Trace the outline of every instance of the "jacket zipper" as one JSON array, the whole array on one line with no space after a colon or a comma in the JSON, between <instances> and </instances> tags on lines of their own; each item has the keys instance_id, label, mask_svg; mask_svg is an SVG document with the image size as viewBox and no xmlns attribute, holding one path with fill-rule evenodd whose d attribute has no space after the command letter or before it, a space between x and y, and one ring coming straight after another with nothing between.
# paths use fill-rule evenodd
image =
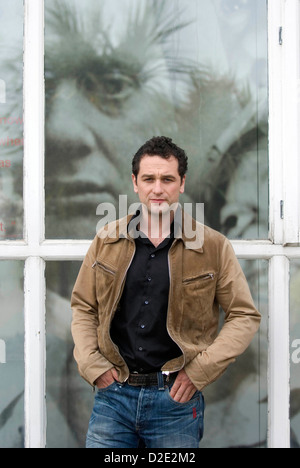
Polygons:
<instances>
[{"instance_id":1,"label":"jacket zipper","mask_svg":"<svg viewBox=\"0 0 300 468\"><path fill-rule=\"evenodd\" d=\"M116 346L112 340L110 335L110 331L112 320L112 312L115 308L116 305L120 299L122 292L124 289L124 284L127 273L133 261L135 255L136 249L135 243L134 245L134 251L132 257L128 266L122 279L121 285L119 290L117 298L113 305L112 309L110 313L110 319L111 317L109 328L109 337L111 342L118 352L120 354ZM124 381L125 384L129 377L127 377Z\"/></svg>"},{"instance_id":2,"label":"jacket zipper","mask_svg":"<svg viewBox=\"0 0 300 468\"><path fill-rule=\"evenodd\" d=\"M211 279L212 281L214 278L214 273L208 273L197 277L188 279L183 281L184 284L187 284L196 280L200 280L202 281Z\"/></svg>"},{"instance_id":3,"label":"jacket zipper","mask_svg":"<svg viewBox=\"0 0 300 468\"><path fill-rule=\"evenodd\" d=\"M100 262L99 261L95 261L95 262L92 266L92 268L96 268L94 267L98 266L104 270L105 271L113 275L117 275L115 274L117 273L111 270Z\"/></svg>"},{"instance_id":4,"label":"jacket zipper","mask_svg":"<svg viewBox=\"0 0 300 468\"><path fill-rule=\"evenodd\" d=\"M214 274L212 273L210 273L206 275L200 277L200 279L204 280L207 279L214 279Z\"/></svg>"},{"instance_id":5,"label":"jacket zipper","mask_svg":"<svg viewBox=\"0 0 300 468\"><path fill-rule=\"evenodd\" d=\"M169 331L168 325L169 309L169 305L170 301L168 301L167 319L166 324L166 328L168 333L170 337L175 343L181 351L184 359L183 365L178 369L178 372L182 370L185 366L186 358L183 350L179 344L171 335ZM172 282L170 264L170 252L169 250L168 257L168 265L170 284L170 292L171 290ZM167 376L167 381L169 381L171 371L163 371L162 374ZM173 246L176 241L175 241L172 246L170 250L171 250ZM175 369L173 372L177 372Z\"/></svg>"}]
</instances>

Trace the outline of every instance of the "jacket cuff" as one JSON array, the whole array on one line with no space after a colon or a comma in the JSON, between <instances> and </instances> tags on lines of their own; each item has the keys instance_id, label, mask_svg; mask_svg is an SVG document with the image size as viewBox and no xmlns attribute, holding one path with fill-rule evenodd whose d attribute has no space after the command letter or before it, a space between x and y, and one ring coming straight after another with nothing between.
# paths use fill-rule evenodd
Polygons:
<instances>
[{"instance_id":1,"label":"jacket cuff","mask_svg":"<svg viewBox=\"0 0 300 468\"><path fill-rule=\"evenodd\" d=\"M186 365L184 369L189 378L194 385L197 389L197 390L202 391L205 387L209 385L209 379L205 373L199 361L198 357L201 355L197 355L191 362Z\"/></svg>"},{"instance_id":2,"label":"jacket cuff","mask_svg":"<svg viewBox=\"0 0 300 468\"><path fill-rule=\"evenodd\" d=\"M95 381L102 375L106 372L114 368L114 365L112 364L105 358L99 354L95 357L94 357L93 361L86 365L81 367L79 365L79 373L91 386L95 387Z\"/></svg>"},{"instance_id":3,"label":"jacket cuff","mask_svg":"<svg viewBox=\"0 0 300 468\"><path fill-rule=\"evenodd\" d=\"M231 363L235 362L235 358L228 359L228 360L219 364L215 363L212 365L206 352L204 352L197 355L190 363L186 365L185 370L188 376L197 389L201 391L206 387L214 382L222 376L228 367ZM205 357L209 360L206 367L210 370L210 373L205 372L205 367L203 366Z\"/></svg>"}]
</instances>

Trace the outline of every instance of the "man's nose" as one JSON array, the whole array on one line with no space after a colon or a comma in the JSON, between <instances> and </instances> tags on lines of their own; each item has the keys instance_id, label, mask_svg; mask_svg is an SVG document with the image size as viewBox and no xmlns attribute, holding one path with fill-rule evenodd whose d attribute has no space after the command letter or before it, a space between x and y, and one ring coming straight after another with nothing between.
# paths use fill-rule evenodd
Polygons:
<instances>
[{"instance_id":1,"label":"man's nose","mask_svg":"<svg viewBox=\"0 0 300 468\"><path fill-rule=\"evenodd\" d=\"M161 182L160 180L156 180L153 190L154 193L157 194L161 194L163 191L162 187Z\"/></svg>"}]
</instances>

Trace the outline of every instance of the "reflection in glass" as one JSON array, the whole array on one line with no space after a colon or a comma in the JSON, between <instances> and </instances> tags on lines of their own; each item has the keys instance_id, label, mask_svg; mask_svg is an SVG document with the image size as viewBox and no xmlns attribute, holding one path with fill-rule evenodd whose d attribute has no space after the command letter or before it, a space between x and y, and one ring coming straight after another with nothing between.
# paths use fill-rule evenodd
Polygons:
<instances>
[{"instance_id":1,"label":"reflection in glass","mask_svg":"<svg viewBox=\"0 0 300 468\"><path fill-rule=\"evenodd\" d=\"M0 46L1 50L0 61L0 240L7 240L22 239L23 234L22 176L23 156L23 108L22 85L23 55L23 0L0 0Z\"/></svg>"},{"instance_id":2,"label":"reflection in glass","mask_svg":"<svg viewBox=\"0 0 300 468\"><path fill-rule=\"evenodd\" d=\"M70 305L71 292L82 262L52 262L47 264L46 272L47 290L46 310L47 350L46 384L47 404L47 448L84 448L87 429L93 405L93 393L91 387L82 380L78 373L76 364L73 357L73 343L70 329L72 316Z\"/></svg>"},{"instance_id":3,"label":"reflection in glass","mask_svg":"<svg viewBox=\"0 0 300 468\"><path fill-rule=\"evenodd\" d=\"M142 144L154 135L167 135L186 150L189 157L188 181L182 202L205 202L206 223L232 238L268 238L268 140L267 55L267 0L261 0L133 0L92 0L85 2L78 0L46 0L46 237L51 238L93 238L99 218L95 215L99 203L110 202L117 207L120 194L128 194L128 205L136 201L131 182L131 158Z\"/></svg>"},{"instance_id":4,"label":"reflection in glass","mask_svg":"<svg viewBox=\"0 0 300 468\"><path fill-rule=\"evenodd\" d=\"M0 261L0 448L24 448L24 351L23 284L23 274L24 264L21 262L7 261Z\"/></svg>"},{"instance_id":5,"label":"reflection in glass","mask_svg":"<svg viewBox=\"0 0 300 468\"><path fill-rule=\"evenodd\" d=\"M205 448L267 448L267 385L267 371L268 349L267 327L268 317L268 261L240 261L250 286L254 301L262 316L262 321L260 329L247 351L232 364L221 378L204 390L204 394L206 402L205 435L200 447Z\"/></svg>"},{"instance_id":6,"label":"reflection in glass","mask_svg":"<svg viewBox=\"0 0 300 468\"><path fill-rule=\"evenodd\" d=\"M300 261L293 261L291 264L291 276L290 299L290 325L291 361L291 376L290 383L291 387L290 406L291 432L291 448L300 448L300 311Z\"/></svg>"},{"instance_id":7,"label":"reflection in glass","mask_svg":"<svg viewBox=\"0 0 300 468\"><path fill-rule=\"evenodd\" d=\"M205 435L200 447L216 448L221 447L265 447L267 435L267 289L267 279L268 263L264 261L242 262L256 303L263 316L262 325L249 350L232 365L220 380L213 384L204 391L206 402ZM73 357L73 343L70 331L71 317L70 300L71 292L82 262L52 262L47 264L46 274L47 280L47 448L79 448L85 446L85 438L93 404L93 394L89 385L79 377Z\"/></svg>"}]
</instances>

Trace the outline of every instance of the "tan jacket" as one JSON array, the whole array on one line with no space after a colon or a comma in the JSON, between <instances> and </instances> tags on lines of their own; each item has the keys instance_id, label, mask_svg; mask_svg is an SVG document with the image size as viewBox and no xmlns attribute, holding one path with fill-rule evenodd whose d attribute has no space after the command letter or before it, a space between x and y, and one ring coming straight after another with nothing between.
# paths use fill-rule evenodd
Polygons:
<instances>
[{"instance_id":1,"label":"tan jacket","mask_svg":"<svg viewBox=\"0 0 300 468\"><path fill-rule=\"evenodd\" d=\"M167 330L171 337L182 350L182 356L166 363L161 371L171 373L184 368L189 377L199 391L217 379L236 358L246 350L259 327L261 317L253 302L247 282L229 241L221 234L209 228L196 224L197 229L204 229L204 242L202 247L192 249L184 232L181 238L175 239L169 252L170 292L167 319ZM129 370L117 347L112 341L110 335L110 327L121 298L128 270L135 254L135 243L127 231L130 216L104 228L94 240L87 254L80 271L72 295L72 305L73 313L72 332L75 344L74 354L81 376L92 385L99 376L114 367L118 370L120 383L126 381L129 376ZM218 335L220 305L225 313L225 324Z\"/></svg>"}]
</instances>

